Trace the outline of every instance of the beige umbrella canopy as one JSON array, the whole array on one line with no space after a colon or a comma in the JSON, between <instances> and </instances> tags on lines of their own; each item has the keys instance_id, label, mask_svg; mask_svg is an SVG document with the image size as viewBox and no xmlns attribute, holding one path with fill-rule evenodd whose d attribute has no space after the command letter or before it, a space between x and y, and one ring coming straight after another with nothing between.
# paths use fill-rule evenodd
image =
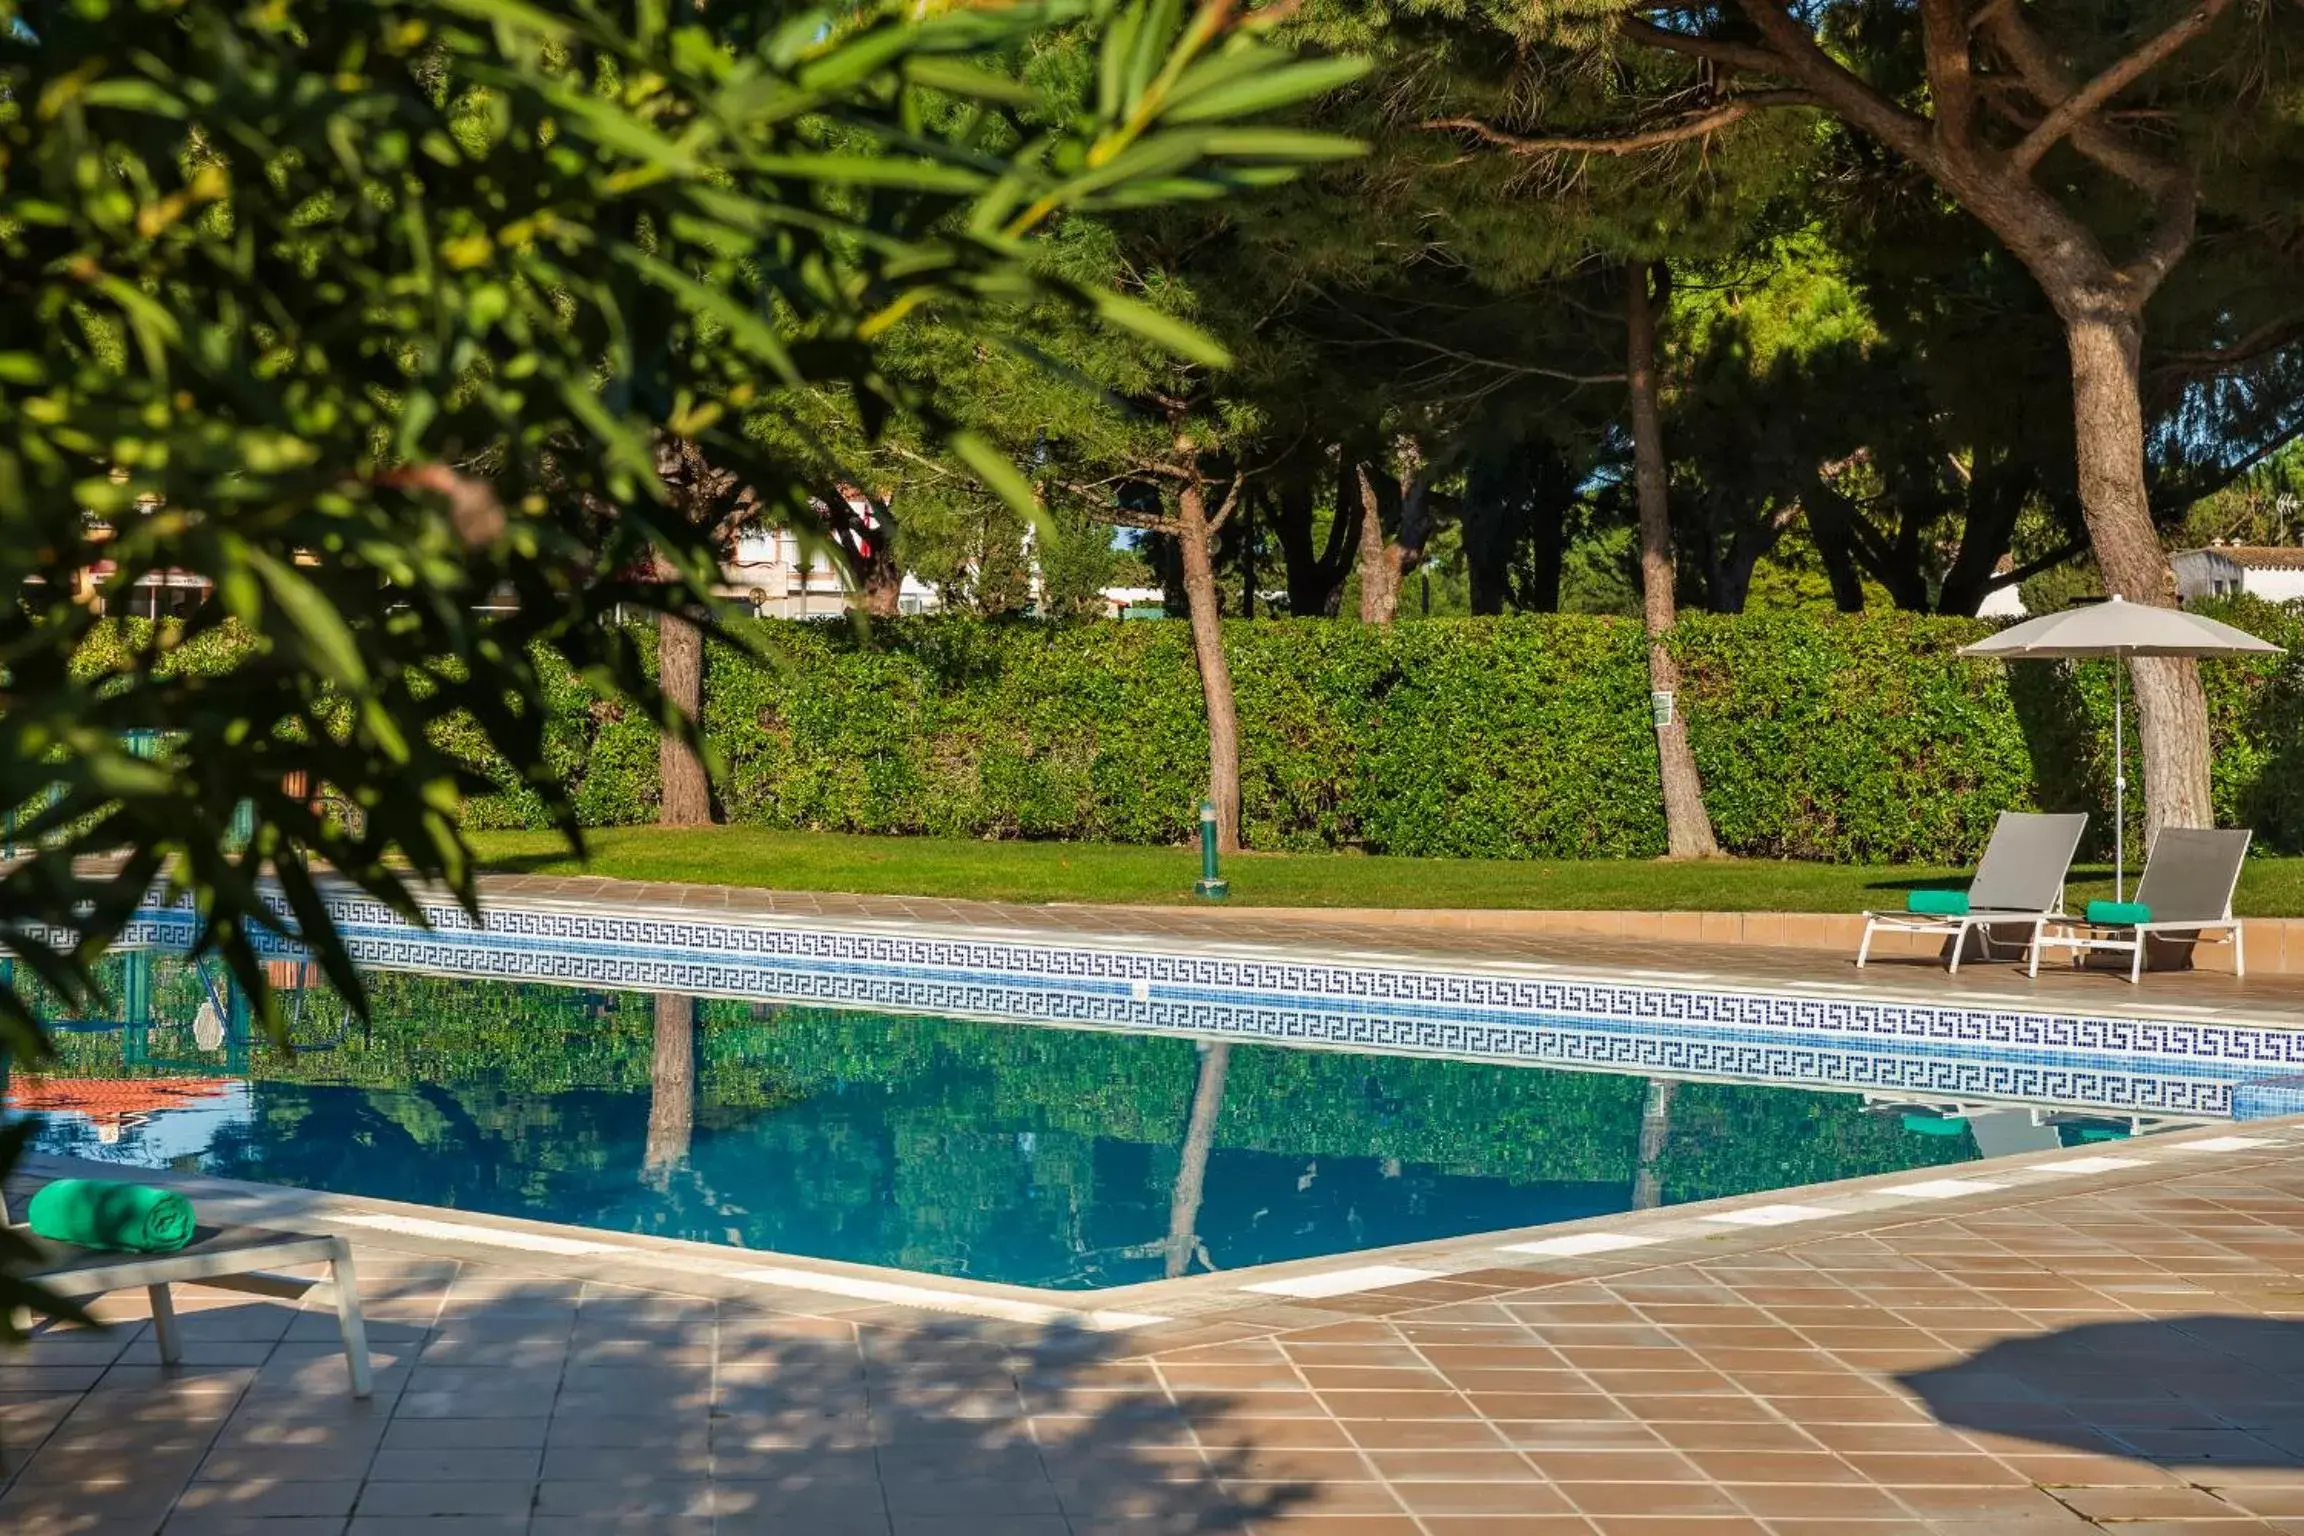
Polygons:
<instances>
[{"instance_id":1,"label":"beige umbrella canopy","mask_svg":"<svg viewBox=\"0 0 2304 1536\"><path fill-rule=\"evenodd\" d=\"M2074 608L2024 621L1961 649L1959 655L2008 659L2079 659L2105 657L2115 661L2115 813L2116 899L2124 894L2124 745L2123 660L2133 657L2201 657L2245 653L2279 653L2282 648L2229 625L2181 610L2140 603L2128 603L2116 594L2107 601Z\"/></svg>"}]
</instances>

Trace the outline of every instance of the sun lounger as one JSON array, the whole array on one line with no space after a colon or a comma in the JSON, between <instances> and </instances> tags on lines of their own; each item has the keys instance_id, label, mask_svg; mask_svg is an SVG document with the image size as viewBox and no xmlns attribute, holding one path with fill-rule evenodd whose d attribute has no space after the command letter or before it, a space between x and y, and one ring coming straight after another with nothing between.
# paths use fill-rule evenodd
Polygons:
<instances>
[{"instance_id":1,"label":"sun lounger","mask_svg":"<svg viewBox=\"0 0 2304 1536\"><path fill-rule=\"evenodd\" d=\"M1977 933L1989 958L1995 927L2022 927L2037 936L2044 920L2062 916L2062 887L2088 818L2080 813L2061 814L2002 812L1966 896L1965 910L1949 912L1899 911L1868 913L1856 965L1865 966L1875 934L1882 931L1941 935L1951 938L1950 969L1957 972L1970 932Z\"/></svg>"},{"instance_id":2,"label":"sun lounger","mask_svg":"<svg viewBox=\"0 0 2304 1536\"><path fill-rule=\"evenodd\" d=\"M328 1234L294 1233L250 1227L200 1226L187 1247L168 1255L98 1251L53 1243L17 1228L44 1252L45 1262L29 1276L60 1297L76 1301L142 1286L148 1290L155 1336L163 1364L178 1364L183 1350L170 1287L182 1283L297 1300L316 1283L272 1271L324 1263L329 1266L340 1334L354 1398L368 1398L374 1389L368 1347L350 1247L344 1238ZM0 1224L10 1220L5 1195L0 1193Z\"/></svg>"},{"instance_id":3,"label":"sun lounger","mask_svg":"<svg viewBox=\"0 0 2304 1536\"><path fill-rule=\"evenodd\" d=\"M2129 951L2131 983L2139 981L2148 938L2157 935L2196 939L2203 930L2226 930L2233 945L2235 974L2245 975L2243 933L2232 911L2232 900L2252 836L2251 831L2167 828L2158 833L2130 906L2137 910L2116 920L2062 917L2053 921L2054 931L2036 935L2030 969L2036 976L2042 948L2059 947L2074 950L2076 963L2095 951ZM2098 911L2112 904L2090 903Z\"/></svg>"}]
</instances>

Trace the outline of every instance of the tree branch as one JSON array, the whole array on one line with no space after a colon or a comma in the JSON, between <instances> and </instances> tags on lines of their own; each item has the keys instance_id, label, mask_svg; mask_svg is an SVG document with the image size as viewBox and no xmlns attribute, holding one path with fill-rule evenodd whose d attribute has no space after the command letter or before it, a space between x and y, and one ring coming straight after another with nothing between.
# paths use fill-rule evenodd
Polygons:
<instances>
[{"instance_id":1,"label":"tree branch","mask_svg":"<svg viewBox=\"0 0 2304 1536\"><path fill-rule=\"evenodd\" d=\"M2087 538L2081 537L2069 541L2046 554L2004 573L1996 573L1986 583L1984 590L1988 593L2010 587L2050 570L2089 550L2090 544Z\"/></svg>"},{"instance_id":2,"label":"tree branch","mask_svg":"<svg viewBox=\"0 0 2304 1536\"><path fill-rule=\"evenodd\" d=\"M1208 521L1208 529L1211 536L1220 531L1239 507L1247 478L1246 474L1235 474L1230 481L1225 495L1217 511Z\"/></svg>"},{"instance_id":3,"label":"tree branch","mask_svg":"<svg viewBox=\"0 0 2304 1536\"><path fill-rule=\"evenodd\" d=\"M2019 143L2011 155L2011 164L2019 173L2030 173L2047 151L2126 88L2214 24L2229 7L2231 0L2199 0L2185 16L2111 65L2052 107L2047 116Z\"/></svg>"},{"instance_id":4,"label":"tree branch","mask_svg":"<svg viewBox=\"0 0 2304 1536\"><path fill-rule=\"evenodd\" d=\"M1926 74L1936 106L1934 136L1938 145L1948 156L1968 157L1975 148L1974 128L1976 96L1971 57L1970 23L1964 14L1966 0L1921 0L1920 13Z\"/></svg>"},{"instance_id":5,"label":"tree branch","mask_svg":"<svg viewBox=\"0 0 2304 1536\"><path fill-rule=\"evenodd\" d=\"M2259 326L2224 348L2186 351L2171 354L2155 367L2154 373L2191 376L2217 373L2283 349L2304 337L2304 310L2298 310Z\"/></svg>"},{"instance_id":6,"label":"tree branch","mask_svg":"<svg viewBox=\"0 0 2304 1536\"><path fill-rule=\"evenodd\" d=\"M2076 94L2078 87L2014 3L1987 6L1976 19L1988 27L1996 44L2032 96L2051 112ZM2150 195L2165 195L2182 171L2150 154L2101 121L2084 118L2074 124L2069 135L2074 148L2102 168ZM2035 123L2026 133L2036 132L2039 125Z\"/></svg>"},{"instance_id":7,"label":"tree branch","mask_svg":"<svg viewBox=\"0 0 2304 1536\"><path fill-rule=\"evenodd\" d=\"M1730 98L1720 104L1674 122L1618 137L1524 136L1468 116L1428 120L1418 126L1428 130L1464 131L1517 155L1574 154L1628 155L1710 135L1731 125L1758 108L1791 105L1820 106L1824 103L1812 93L1797 91L1760 91Z\"/></svg>"},{"instance_id":8,"label":"tree branch","mask_svg":"<svg viewBox=\"0 0 2304 1536\"><path fill-rule=\"evenodd\" d=\"M1740 8L1766 40L1779 72L1809 89L1836 113L1927 170L1940 165L1927 120L1909 112L1846 69L1818 46L1806 23L1785 8L1781 0L1737 0Z\"/></svg>"},{"instance_id":9,"label":"tree branch","mask_svg":"<svg viewBox=\"0 0 2304 1536\"><path fill-rule=\"evenodd\" d=\"M1635 42L1738 69L1771 74L1782 74L1782 62L1769 50L1751 45L1710 39L1677 31L1628 15L1617 18L1617 30L1620 35Z\"/></svg>"},{"instance_id":10,"label":"tree branch","mask_svg":"<svg viewBox=\"0 0 2304 1536\"><path fill-rule=\"evenodd\" d=\"M2138 292L2139 305L2151 296L2185 255L2196 234L2198 206L2198 180L2196 171L2188 168L2179 173L2162 198L2154 228L2134 257L2120 268L2122 279Z\"/></svg>"}]
</instances>

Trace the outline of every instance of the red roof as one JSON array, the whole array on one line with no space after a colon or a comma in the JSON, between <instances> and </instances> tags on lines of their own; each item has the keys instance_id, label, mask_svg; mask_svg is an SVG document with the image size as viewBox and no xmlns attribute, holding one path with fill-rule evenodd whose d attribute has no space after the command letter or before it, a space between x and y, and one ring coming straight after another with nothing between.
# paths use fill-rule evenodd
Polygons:
<instances>
[{"instance_id":1,"label":"red roof","mask_svg":"<svg viewBox=\"0 0 2304 1536\"><path fill-rule=\"evenodd\" d=\"M236 1083L228 1078L91 1079L43 1077L10 1085L6 1101L10 1107L25 1111L70 1111L100 1120L120 1121L128 1116L184 1107L227 1096Z\"/></svg>"}]
</instances>

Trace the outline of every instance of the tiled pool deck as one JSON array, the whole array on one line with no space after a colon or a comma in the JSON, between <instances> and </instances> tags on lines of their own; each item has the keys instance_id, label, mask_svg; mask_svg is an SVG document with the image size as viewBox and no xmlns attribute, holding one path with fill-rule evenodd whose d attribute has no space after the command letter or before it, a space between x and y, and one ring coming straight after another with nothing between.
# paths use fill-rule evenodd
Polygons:
<instances>
[{"instance_id":1,"label":"tiled pool deck","mask_svg":"<svg viewBox=\"0 0 2304 1536\"><path fill-rule=\"evenodd\" d=\"M355 1227L380 1386L370 1404L349 1399L324 1295L294 1306L215 1294L187 1319L188 1365L164 1375L135 1305L114 1303L110 1333L52 1333L0 1368L0 1417L9 1445L0 1527L12 1535L585 1536L613 1531L828 1536L1161 1536L1192 1531L1362 1536L1688 1536L2042 1532L2304 1532L2304 1121L2125 1143L2126 1165L2008 1184L1998 1162L1958 1170L1987 1186L1789 1226L1716 1222L1710 1235L1586 1257L1503 1255L1494 1237L1432 1247L1448 1277L1324 1298L1230 1291L1176 1321L1108 1334L970 1318L708 1275L635 1242L603 1257L506 1251L477 1224L472 1242ZM1609 1220L1611 1233L1815 1199L1800 1191ZM370 1214L371 1203L319 1198L305 1219Z\"/></svg>"}]
</instances>

